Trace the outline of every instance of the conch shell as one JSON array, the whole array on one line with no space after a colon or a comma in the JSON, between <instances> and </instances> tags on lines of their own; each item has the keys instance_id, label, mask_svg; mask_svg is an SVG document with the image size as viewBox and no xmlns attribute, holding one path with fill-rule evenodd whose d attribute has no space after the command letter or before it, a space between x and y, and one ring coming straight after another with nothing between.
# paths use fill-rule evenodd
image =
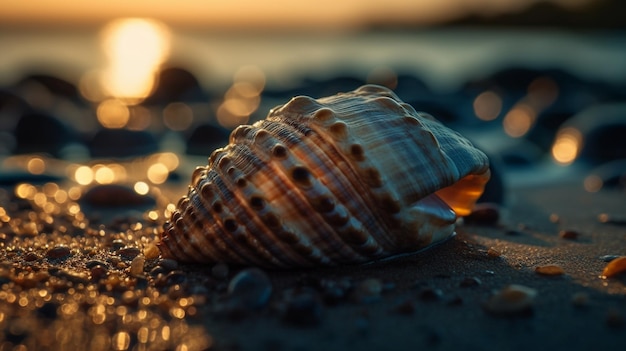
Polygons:
<instances>
[{"instance_id":1,"label":"conch shell","mask_svg":"<svg viewBox=\"0 0 626 351\"><path fill-rule=\"evenodd\" d=\"M213 152L206 167L195 168L187 195L181 198L169 222L165 223L159 246L162 256L186 262L220 262L278 268L321 266L362 263L422 249L453 235L456 216L468 215L490 176L488 158L462 136L444 126L429 115L417 112L388 89L373 85L366 85L354 91L318 99L299 96L271 110L267 118L252 125L240 126L233 131L228 145Z\"/></svg>"}]
</instances>

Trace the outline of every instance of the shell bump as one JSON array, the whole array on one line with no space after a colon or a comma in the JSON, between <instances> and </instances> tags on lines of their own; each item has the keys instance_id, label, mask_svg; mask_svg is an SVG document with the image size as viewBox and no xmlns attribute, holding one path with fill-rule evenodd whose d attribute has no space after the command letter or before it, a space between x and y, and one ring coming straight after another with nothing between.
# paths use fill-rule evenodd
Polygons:
<instances>
[{"instance_id":1,"label":"shell bump","mask_svg":"<svg viewBox=\"0 0 626 351\"><path fill-rule=\"evenodd\" d=\"M444 126L429 115L417 112L386 88L367 84L354 91L318 99L302 96L295 97L285 104L272 109L265 120L236 128L232 133L228 145L212 152L207 166L195 168L187 194L181 198L169 221L165 223L159 246L162 256L186 262L215 262L281 268L320 266L362 263L422 249L453 235L456 216L468 215L490 177L488 158L462 136Z\"/></svg>"}]
</instances>

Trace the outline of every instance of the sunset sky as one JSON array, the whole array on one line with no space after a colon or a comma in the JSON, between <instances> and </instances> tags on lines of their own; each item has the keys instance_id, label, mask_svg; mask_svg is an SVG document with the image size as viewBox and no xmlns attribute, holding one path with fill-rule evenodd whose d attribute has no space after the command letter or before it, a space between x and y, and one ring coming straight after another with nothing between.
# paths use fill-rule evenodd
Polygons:
<instances>
[{"instance_id":1,"label":"sunset sky","mask_svg":"<svg viewBox=\"0 0 626 351\"><path fill-rule=\"evenodd\" d=\"M269 28L294 27L307 28L347 28L374 20L378 21L390 19L409 20L427 24L469 13L477 13L491 15L519 10L541 0L437 0L386 0L382 1L360 0L323 0L309 1L275 0L270 2L254 0L231 0L227 1L207 0L130 0L84 1L33 0L23 1L9 0L3 2L3 7L0 13L0 22L7 26L15 25L26 26L52 26L97 24L118 17L138 16L159 19L169 24L176 25L228 28L262 27ZM553 2L571 6L589 2L591 0L548 0Z\"/></svg>"}]
</instances>

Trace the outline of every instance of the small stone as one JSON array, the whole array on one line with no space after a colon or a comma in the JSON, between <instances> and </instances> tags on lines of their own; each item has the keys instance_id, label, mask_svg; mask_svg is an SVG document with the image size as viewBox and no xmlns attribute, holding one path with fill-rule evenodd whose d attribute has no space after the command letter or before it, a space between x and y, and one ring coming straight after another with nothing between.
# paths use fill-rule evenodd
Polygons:
<instances>
[{"instance_id":1,"label":"small stone","mask_svg":"<svg viewBox=\"0 0 626 351\"><path fill-rule=\"evenodd\" d=\"M125 260L131 260L138 256L141 252L140 248L134 247L123 247L117 251L121 258Z\"/></svg>"},{"instance_id":2,"label":"small stone","mask_svg":"<svg viewBox=\"0 0 626 351\"><path fill-rule=\"evenodd\" d=\"M364 303L370 303L379 300L382 292L383 286L382 282L378 279L374 278L368 278L359 283L355 288L352 296L355 302Z\"/></svg>"},{"instance_id":3,"label":"small stone","mask_svg":"<svg viewBox=\"0 0 626 351\"><path fill-rule=\"evenodd\" d=\"M605 267L602 273L602 278L611 278L626 273L626 256L620 256L610 261Z\"/></svg>"},{"instance_id":4,"label":"small stone","mask_svg":"<svg viewBox=\"0 0 626 351\"><path fill-rule=\"evenodd\" d=\"M96 265L90 268L90 281L95 282L97 282L106 277L108 273L108 270L105 265Z\"/></svg>"},{"instance_id":5,"label":"small stone","mask_svg":"<svg viewBox=\"0 0 626 351\"><path fill-rule=\"evenodd\" d=\"M71 251L69 247L64 245L59 245L54 247L47 251L46 256L47 258L52 259L66 259L71 255Z\"/></svg>"},{"instance_id":6,"label":"small stone","mask_svg":"<svg viewBox=\"0 0 626 351\"><path fill-rule=\"evenodd\" d=\"M24 260L28 262L36 261L40 259L41 258L37 253L30 251L32 252L27 252L24 256Z\"/></svg>"},{"instance_id":7,"label":"small stone","mask_svg":"<svg viewBox=\"0 0 626 351\"><path fill-rule=\"evenodd\" d=\"M574 230L562 230L559 232L559 236L564 239L573 240L575 240L579 238L581 234L578 232Z\"/></svg>"},{"instance_id":8,"label":"small stone","mask_svg":"<svg viewBox=\"0 0 626 351\"><path fill-rule=\"evenodd\" d=\"M286 305L282 320L286 323L290 325L302 327L307 327L319 325L322 321L323 307L321 300L317 292L311 289L305 288L288 292L286 299Z\"/></svg>"},{"instance_id":9,"label":"small stone","mask_svg":"<svg viewBox=\"0 0 626 351\"><path fill-rule=\"evenodd\" d=\"M482 283L480 279L476 277L465 277L459 284L459 286L462 287L466 288L467 287L475 287L481 285Z\"/></svg>"},{"instance_id":10,"label":"small stone","mask_svg":"<svg viewBox=\"0 0 626 351\"><path fill-rule=\"evenodd\" d=\"M90 260L85 263L86 268L88 268L90 269L94 267L100 265L98 266L108 267L108 264L102 261L98 260Z\"/></svg>"},{"instance_id":11,"label":"small stone","mask_svg":"<svg viewBox=\"0 0 626 351\"><path fill-rule=\"evenodd\" d=\"M119 239L116 239L111 242L113 250L117 251L118 250L124 247L125 247L125 245L124 241Z\"/></svg>"},{"instance_id":12,"label":"small stone","mask_svg":"<svg viewBox=\"0 0 626 351\"><path fill-rule=\"evenodd\" d=\"M141 255L137 255L132 261L130 267L130 272L129 270L130 275L134 277L138 277L143 276L144 271L145 257Z\"/></svg>"},{"instance_id":13,"label":"small stone","mask_svg":"<svg viewBox=\"0 0 626 351\"><path fill-rule=\"evenodd\" d=\"M543 265L541 266L537 266L534 271L538 274L548 276L557 276L565 274L564 269L557 265Z\"/></svg>"},{"instance_id":14,"label":"small stone","mask_svg":"<svg viewBox=\"0 0 626 351\"><path fill-rule=\"evenodd\" d=\"M493 248L489 248L486 253L488 257L493 258L497 258L501 256L501 253L495 249Z\"/></svg>"},{"instance_id":15,"label":"small stone","mask_svg":"<svg viewBox=\"0 0 626 351\"><path fill-rule=\"evenodd\" d=\"M170 259L162 259L158 262L157 266L161 267L167 272L169 272L175 270L179 268L179 264L176 260Z\"/></svg>"},{"instance_id":16,"label":"small stone","mask_svg":"<svg viewBox=\"0 0 626 351\"><path fill-rule=\"evenodd\" d=\"M213 277L220 280L227 279L228 277L229 272L229 268L227 264L223 263L218 263L211 268L211 273Z\"/></svg>"},{"instance_id":17,"label":"small stone","mask_svg":"<svg viewBox=\"0 0 626 351\"><path fill-rule=\"evenodd\" d=\"M439 300L443 297L443 292L439 289L432 288L428 287L426 287L419 291L418 294L419 299L425 301L434 301Z\"/></svg>"},{"instance_id":18,"label":"small stone","mask_svg":"<svg viewBox=\"0 0 626 351\"><path fill-rule=\"evenodd\" d=\"M227 290L227 294L231 301L237 305L245 309L260 309L266 306L269 301L273 288L270 280L265 272L258 268L249 268L241 271L230 280Z\"/></svg>"},{"instance_id":19,"label":"small stone","mask_svg":"<svg viewBox=\"0 0 626 351\"><path fill-rule=\"evenodd\" d=\"M500 210L498 205L494 203L477 203L472 211L468 216L464 217L464 222L469 224L486 225L494 225L498 223L500 216Z\"/></svg>"},{"instance_id":20,"label":"small stone","mask_svg":"<svg viewBox=\"0 0 626 351\"><path fill-rule=\"evenodd\" d=\"M147 260L150 260L158 258L160 254L160 251L156 245L152 244L151 244L144 248L144 255Z\"/></svg>"},{"instance_id":21,"label":"small stone","mask_svg":"<svg viewBox=\"0 0 626 351\"><path fill-rule=\"evenodd\" d=\"M571 298L571 300L572 304L576 307L584 307L588 305L589 303L589 296L587 293L583 292L578 292L574 294L573 294Z\"/></svg>"},{"instance_id":22,"label":"small stone","mask_svg":"<svg viewBox=\"0 0 626 351\"><path fill-rule=\"evenodd\" d=\"M485 311L492 314L502 316L513 316L526 314L532 310L532 309L537 292L535 289L520 285L513 284L507 286L501 290L492 295L483 306Z\"/></svg>"}]
</instances>

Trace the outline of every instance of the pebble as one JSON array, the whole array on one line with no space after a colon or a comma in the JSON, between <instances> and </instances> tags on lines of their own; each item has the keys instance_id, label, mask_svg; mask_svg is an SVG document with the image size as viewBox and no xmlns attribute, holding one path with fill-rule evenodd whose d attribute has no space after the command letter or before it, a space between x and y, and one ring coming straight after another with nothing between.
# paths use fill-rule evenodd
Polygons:
<instances>
[{"instance_id":1,"label":"pebble","mask_svg":"<svg viewBox=\"0 0 626 351\"><path fill-rule=\"evenodd\" d=\"M418 298L423 301L436 301L441 299L443 295L443 292L439 289L428 287L421 289L418 293Z\"/></svg>"},{"instance_id":2,"label":"pebble","mask_svg":"<svg viewBox=\"0 0 626 351\"><path fill-rule=\"evenodd\" d=\"M287 292L287 295L285 299L285 309L282 317L282 321L289 325L301 327L309 327L318 325L322 322L323 306L319 295L315 290L308 288L304 288L302 289L295 289Z\"/></svg>"},{"instance_id":3,"label":"pebble","mask_svg":"<svg viewBox=\"0 0 626 351\"><path fill-rule=\"evenodd\" d=\"M624 275L626 272L626 256L620 256L610 261L605 267L602 273L602 278L610 278L615 277L619 275Z\"/></svg>"},{"instance_id":4,"label":"pebble","mask_svg":"<svg viewBox=\"0 0 626 351\"><path fill-rule=\"evenodd\" d=\"M559 232L559 236L564 239L574 240L579 238L581 234L577 231L573 230L562 230Z\"/></svg>"},{"instance_id":5,"label":"pebble","mask_svg":"<svg viewBox=\"0 0 626 351\"><path fill-rule=\"evenodd\" d=\"M108 268L104 265L95 265L90 268L90 280L93 282L97 282L101 280L106 277L108 273Z\"/></svg>"},{"instance_id":6,"label":"pebble","mask_svg":"<svg viewBox=\"0 0 626 351\"><path fill-rule=\"evenodd\" d=\"M459 286L465 288L469 287L473 287L480 286L482 283L480 279L476 277L465 277L459 284Z\"/></svg>"},{"instance_id":7,"label":"pebble","mask_svg":"<svg viewBox=\"0 0 626 351\"><path fill-rule=\"evenodd\" d=\"M482 225L493 225L497 224L500 218L500 210L498 205L494 203L477 203L471 213L463 219L465 223L471 224Z\"/></svg>"},{"instance_id":8,"label":"pebble","mask_svg":"<svg viewBox=\"0 0 626 351\"><path fill-rule=\"evenodd\" d=\"M123 247L117 251L121 258L125 260L131 260L138 256L141 252L140 248L134 247Z\"/></svg>"},{"instance_id":9,"label":"pebble","mask_svg":"<svg viewBox=\"0 0 626 351\"><path fill-rule=\"evenodd\" d=\"M69 247L64 245L58 245L48 250L46 254L46 257L50 259L66 259L71 255L71 251Z\"/></svg>"},{"instance_id":10,"label":"pebble","mask_svg":"<svg viewBox=\"0 0 626 351\"><path fill-rule=\"evenodd\" d=\"M521 285L513 284L505 287L491 296L483 305L483 309L490 314L502 316L515 316L525 314L532 310L537 292L535 289Z\"/></svg>"},{"instance_id":11,"label":"pebble","mask_svg":"<svg viewBox=\"0 0 626 351\"><path fill-rule=\"evenodd\" d=\"M259 268L249 268L241 271L234 276L230 281L227 288L227 295L232 302L241 307L248 310L255 309L260 309L266 306L271 296L273 288L270 280L267 274Z\"/></svg>"},{"instance_id":12,"label":"pebble","mask_svg":"<svg viewBox=\"0 0 626 351\"><path fill-rule=\"evenodd\" d=\"M155 244L149 244L144 250L144 255L147 260L150 260L158 258L160 254L160 250L158 248Z\"/></svg>"},{"instance_id":13,"label":"pebble","mask_svg":"<svg viewBox=\"0 0 626 351\"><path fill-rule=\"evenodd\" d=\"M144 276L143 275L144 271L145 257L140 255L134 258L131 263L129 272L131 276L136 277Z\"/></svg>"},{"instance_id":14,"label":"pebble","mask_svg":"<svg viewBox=\"0 0 626 351\"><path fill-rule=\"evenodd\" d=\"M157 266L162 267L165 271L169 272L175 270L179 268L179 264L176 260L164 258L159 260Z\"/></svg>"},{"instance_id":15,"label":"pebble","mask_svg":"<svg viewBox=\"0 0 626 351\"><path fill-rule=\"evenodd\" d=\"M34 252L30 251L32 252L27 252L24 256L24 260L30 262L39 260L41 258L40 255L35 252Z\"/></svg>"},{"instance_id":16,"label":"pebble","mask_svg":"<svg viewBox=\"0 0 626 351\"><path fill-rule=\"evenodd\" d=\"M538 274L546 276L557 276L562 275L565 273L562 267L561 267L557 265L544 265L540 266L537 266L534 271Z\"/></svg>"},{"instance_id":17,"label":"pebble","mask_svg":"<svg viewBox=\"0 0 626 351\"><path fill-rule=\"evenodd\" d=\"M486 253L488 257L493 258L497 258L501 256L501 252L493 248L489 248Z\"/></svg>"},{"instance_id":18,"label":"pebble","mask_svg":"<svg viewBox=\"0 0 626 351\"><path fill-rule=\"evenodd\" d=\"M141 195L136 192L130 187L124 185L114 184L110 184L106 185L99 185L91 188L82 196L82 202L88 205L99 208L103 208L118 207L123 208L134 207L153 206L157 203L155 199L148 195Z\"/></svg>"}]
</instances>

